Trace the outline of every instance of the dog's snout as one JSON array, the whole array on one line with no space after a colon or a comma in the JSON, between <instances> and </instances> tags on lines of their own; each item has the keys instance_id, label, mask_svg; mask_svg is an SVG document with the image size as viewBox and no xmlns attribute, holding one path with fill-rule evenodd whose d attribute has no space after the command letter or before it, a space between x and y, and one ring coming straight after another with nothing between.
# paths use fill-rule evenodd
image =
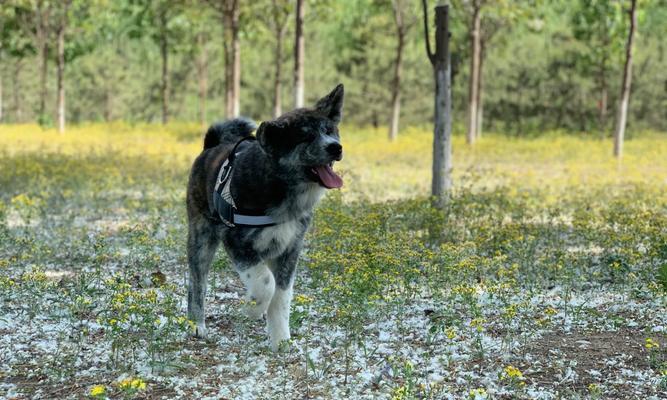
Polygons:
<instances>
[{"instance_id":1,"label":"dog's snout","mask_svg":"<svg viewBox=\"0 0 667 400\"><path fill-rule=\"evenodd\" d=\"M342 158L342 151L343 149L341 144L336 142L330 144L326 147L326 151L337 160L343 159Z\"/></svg>"}]
</instances>

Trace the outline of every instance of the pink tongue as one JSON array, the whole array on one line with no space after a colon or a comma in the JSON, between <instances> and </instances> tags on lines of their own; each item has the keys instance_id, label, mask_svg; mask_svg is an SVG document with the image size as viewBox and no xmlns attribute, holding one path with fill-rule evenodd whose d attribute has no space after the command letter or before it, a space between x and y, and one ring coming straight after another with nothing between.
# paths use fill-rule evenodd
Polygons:
<instances>
[{"instance_id":1,"label":"pink tongue","mask_svg":"<svg viewBox=\"0 0 667 400\"><path fill-rule=\"evenodd\" d=\"M315 169L321 182L325 187L329 189L342 187L343 181L341 177L336 174L330 166L325 165L321 166L315 167Z\"/></svg>"}]
</instances>

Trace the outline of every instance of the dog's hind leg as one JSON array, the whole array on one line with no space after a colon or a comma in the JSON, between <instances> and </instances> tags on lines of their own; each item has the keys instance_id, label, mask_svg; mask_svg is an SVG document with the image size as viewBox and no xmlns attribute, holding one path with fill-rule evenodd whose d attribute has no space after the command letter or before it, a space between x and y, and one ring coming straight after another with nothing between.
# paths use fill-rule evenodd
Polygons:
<instances>
[{"instance_id":1,"label":"dog's hind leg","mask_svg":"<svg viewBox=\"0 0 667 400\"><path fill-rule=\"evenodd\" d=\"M236 267L241 279L247 288L247 292L245 297L246 305L245 310L248 317L252 319L260 319L266 312L268 308L275 291L275 281L273 275L264 262L249 268L244 268Z\"/></svg>"},{"instance_id":2,"label":"dog's hind leg","mask_svg":"<svg viewBox=\"0 0 667 400\"><path fill-rule=\"evenodd\" d=\"M196 324L196 328L195 335L199 337L206 337L205 316L205 301L209 268L215 254L219 241L216 236L214 225L202 218L190 222L189 226L187 250L190 276L189 275L188 298L188 318Z\"/></svg>"},{"instance_id":3,"label":"dog's hind leg","mask_svg":"<svg viewBox=\"0 0 667 400\"><path fill-rule=\"evenodd\" d=\"M294 279L297 261L299 253L299 247L287 251L276 259L272 260L269 265L276 281L276 289L268 309L267 316L267 328L272 350L276 351L279 350L281 343L290 339L289 321Z\"/></svg>"}]
</instances>

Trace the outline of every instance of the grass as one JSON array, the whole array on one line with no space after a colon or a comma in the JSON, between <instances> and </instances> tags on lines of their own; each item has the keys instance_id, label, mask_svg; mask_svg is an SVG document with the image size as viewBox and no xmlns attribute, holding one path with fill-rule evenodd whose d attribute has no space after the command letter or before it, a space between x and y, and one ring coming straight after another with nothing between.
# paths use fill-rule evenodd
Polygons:
<instances>
[{"instance_id":1,"label":"grass","mask_svg":"<svg viewBox=\"0 0 667 400\"><path fill-rule=\"evenodd\" d=\"M346 155L339 167L346 181L343 191L330 192L319 208L301 261L291 323L292 345L277 358L268 349L262 323L246 320L240 309L243 287L222 256L215 261L209 297L208 341L189 339L190 322L185 319L184 190L190 163L201 149L201 132L195 125L156 126L115 124L73 127L65 136L30 125L0 127L0 398L188 398L209 396L228 398L443 398L498 399L521 398L660 398L667 395L667 145L664 134L645 132L626 142L626 155L621 163L610 157L612 141L555 133L524 140L489 134L471 149L458 135L454 141L454 191L445 210L434 210L429 202L431 133L422 129L406 129L395 143L386 142L384 131L346 127L342 132Z\"/></svg>"}]
</instances>

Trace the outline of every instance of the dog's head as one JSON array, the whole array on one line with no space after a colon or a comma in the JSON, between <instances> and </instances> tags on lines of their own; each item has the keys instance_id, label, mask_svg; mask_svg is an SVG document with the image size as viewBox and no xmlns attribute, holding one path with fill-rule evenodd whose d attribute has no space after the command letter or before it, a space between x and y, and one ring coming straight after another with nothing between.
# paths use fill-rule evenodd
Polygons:
<instances>
[{"instance_id":1,"label":"dog's head","mask_svg":"<svg viewBox=\"0 0 667 400\"><path fill-rule=\"evenodd\" d=\"M344 181L332 170L333 162L342 160L343 150L339 136L338 125L341 120L344 91L343 85L339 84L331 93L319 100L313 108L304 108L291 111L272 121L263 122L259 127L256 135L260 145L265 153L280 166L291 179L303 180L318 183L327 188L340 188Z\"/></svg>"}]
</instances>

